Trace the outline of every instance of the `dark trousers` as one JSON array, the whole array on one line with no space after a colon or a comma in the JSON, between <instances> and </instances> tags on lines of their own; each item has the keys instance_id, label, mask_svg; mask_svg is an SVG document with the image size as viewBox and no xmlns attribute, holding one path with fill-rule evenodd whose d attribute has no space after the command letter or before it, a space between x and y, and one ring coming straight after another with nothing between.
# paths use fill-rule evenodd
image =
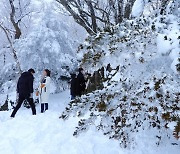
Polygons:
<instances>
[{"instance_id":1,"label":"dark trousers","mask_svg":"<svg viewBox=\"0 0 180 154\"><path fill-rule=\"evenodd\" d=\"M75 95L71 95L71 100L73 100L77 97Z\"/></svg>"},{"instance_id":2,"label":"dark trousers","mask_svg":"<svg viewBox=\"0 0 180 154\"><path fill-rule=\"evenodd\" d=\"M41 113L46 112L44 111L48 110L48 103L41 103Z\"/></svg>"},{"instance_id":3,"label":"dark trousers","mask_svg":"<svg viewBox=\"0 0 180 154\"><path fill-rule=\"evenodd\" d=\"M77 96L80 97L82 96L82 91L78 91Z\"/></svg>"},{"instance_id":4,"label":"dark trousers","mask_svg":"<svg viewBox=\"0 0 180 154\"><path fill-rule=\"evenodd\" d=\"M30 98L26 96L20 95L18 101L18 103L14 109L11 115L11 117L15 117L15 115L21 106L24 100L27 100L28 101L30 106L32 110L32 114L35 115L36 115L36 111L34 101L33 103L33 98Z\"/></svg>"}]
</instances>

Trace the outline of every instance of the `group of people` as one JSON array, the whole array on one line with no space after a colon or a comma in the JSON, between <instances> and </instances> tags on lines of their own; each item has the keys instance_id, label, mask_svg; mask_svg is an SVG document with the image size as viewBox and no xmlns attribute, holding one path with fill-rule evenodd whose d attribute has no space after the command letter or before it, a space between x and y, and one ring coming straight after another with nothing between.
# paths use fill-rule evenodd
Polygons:
<instances>
[{"instance_id":1,"label":"group of people","mask_svg":"<svg viewBox=\"0 0 180 154\"><path fill-rule=\"evenodd\" d=\"M33 99L33 88L34 76L35 72L34 69L30 69L26 72L22 73L18 80L17 87L17 104L12 113L11 116L13 118L25 100L28 102L32 110L32 114L35 115L36 115L36 110L35 105ZM50 70L46 69L43 72L43 76L41 80L38 88L36 92L36 95L39 99L40 104L41 102L41 113L46 112L44 111L48 110L48 102L50 91L50 84L51 80L50 75L51 74ZM79 72L77 76L76 75L75 73L71 74L71 86L70 90L71 94L71 98L72 100L76 98L76 96L81 96L85 90L86 86L86 81L84 76L84 72L83 68L79 68Z\"/></svg>"},{"instance_id":2,"label":"group of people","mask_svg":"<svg viewBox=\"0 0 180 154\"><path fill-rule=\"evenodd\" d=\"M35 115L36 115L36 110L35 105L33 99L33 88L34 76L33 76L35 73L34 69L30 69L26 72L22 73L18 81L17 86L17 104L13 111L11 115L12 118L16 116L15 115L21 106L25 99L26 100L27 100L32 110L32 114ZM50 82L51 80L50 75L50 71L47 69L46 68L43 72L43 77L40 82L40 84L36 92L36 94L39 98L39 100L41 104L41 113L42 113L47 110L48 110L48 102L50 91Z\"/></svg>"}]
</instances>

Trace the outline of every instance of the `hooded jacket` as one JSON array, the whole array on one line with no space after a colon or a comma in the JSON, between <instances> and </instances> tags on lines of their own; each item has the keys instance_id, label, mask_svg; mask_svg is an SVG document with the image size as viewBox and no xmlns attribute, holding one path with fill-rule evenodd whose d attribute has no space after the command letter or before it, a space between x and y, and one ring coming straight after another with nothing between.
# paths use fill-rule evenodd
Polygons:
<instances>
[{"instance_id":1,"label":"hooded jacket","mask_svg":"<svg viewBox=\"0 0 180 154\"><path fill-rule=\"evenodd\" d=\"M86 85L86 81L83 74L80 72L79 73L77 77L77 91L76 89L77 95L81 95L82 93L85 89Z\"/></svg>"},{"instance_id":2,"label":"hooded jacket","mask_svg":"<svg viewBox=\"0 0 180 154\"><path fill-rule=\"evenodd\" d=\"M22 73L18 81L17 86L17 93L19 93L19 95L30 96L31 93L33 93L33 83L34 79L33 75L29 72L26 72Z\"/></svg>"}]
</instances>

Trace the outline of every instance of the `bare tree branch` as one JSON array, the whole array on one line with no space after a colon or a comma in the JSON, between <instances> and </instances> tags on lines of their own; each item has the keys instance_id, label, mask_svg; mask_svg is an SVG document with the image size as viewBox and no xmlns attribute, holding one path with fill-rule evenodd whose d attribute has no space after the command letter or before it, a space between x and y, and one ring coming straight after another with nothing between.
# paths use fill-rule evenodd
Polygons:
<instances>
[{"instance_id":1,"label":"bare tree branch","mask_svg":"<svg viewBox=\"0 0 180 154\"><path fill-rule=\"evenodd\" d=\"M130 19L133 5L134 5L135 0L106 0L102 1L96 0L55 0L59 3L70 13L78 24L85 28L87 32L91 34L96 33L100 30L107 28L112 25L114 25L120 23L125 19Z\"/></svg>"},{"instance_id":2,"label":"bare tree branch","mask_svg":"<svg viewBox=\"0 0 180 154\"><path fill-rule=\"evenodd\" d=\"M58 2L62 4L66 9L73 17L78 24L85 28L87 32L91 34L95 33L92 29L92 28L88 26L86 20L79 15L72 9L70 5L69 5L67 0L55 0Z\"/></svg>"},{"instance_id":3,"label":"bare tree branch","mask_svg":"<svg viewBox=\"0 0 180 154\"><path fill-rule=\"evenodd\" d=\"M18 19L17 23L21 22L23 18L27 16L32 13L30 10L29 12L23 15L23 17L22 15L20 19Z\"/></svg>"}]
</instances>

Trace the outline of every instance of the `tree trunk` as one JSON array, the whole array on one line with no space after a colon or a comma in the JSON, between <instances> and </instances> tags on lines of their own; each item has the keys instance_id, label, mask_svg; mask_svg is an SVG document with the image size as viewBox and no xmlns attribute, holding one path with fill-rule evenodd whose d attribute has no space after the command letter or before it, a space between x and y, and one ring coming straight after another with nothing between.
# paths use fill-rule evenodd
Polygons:
<instances>
[{"instance_id":1,"label":"tree trunk","mask_svg":"<svg viewBox=\"0 0 180 154\"><path fill-rule=\"evenodd\" d=\"M91 15L92 27L93 30L96 34L97 32L97 26L95 12L91 1L87 0L86 1L86 2L90 10Z\"/></svg>"},{"instance_id":2,"label":"tree trunk","mask_svg":"<svg viewBox=\"0 0 180 154\"><path fill-rule=\"evenodd\" d=\"M131 11L132 13L132 8L134 4L135 0L129 0L126 5L125 7L124 18L129 19L130 19Z\"/></svg>"},{"instance_id":3,"label":"tree trunk","mask_svg":"<svg viewBox=\"0 0 180 154\"><path fill-rule=\"evenodd\" d=\"M83 19L69 6L71 5L69 5L67 0L55 0L64 6L67 11L71 14L76 22L80 25L85 28L86 31L90 34L94 34L94 31L90 28L92 27L87 26L87 25Z\"/></svg>"},{"instance_id":4,"label":"tree trunk","mask_svg":"<svg viewBox=\"0 0 180 154\"><path fill-rule=\"evenodd\" d=\"M123 20L123 1L118 1L118 8L117 12L118 10L117 17L117 23L121 23Z\"/></svg>"},{"instance_id":5,"label":"tree trunk","mask_svg":"<svg viewBox=\"0 0 180 154\"><path fill-rule=\"evenodd\" d=\"M23 73L22 72L20 65L20 63L17 56L15 49L13 47L13 43L12 43L7 31L0 23L0 27L4 32L10 45L10 48L13 54L13 56L15 60L17 67L19 71L19 74Z\"/></svg>"},{"instance_id":6,"label":"tree trunk","mask_svg":"<svg viewBox=\"0 0 180 154\"><path fill-rule=\"evenodd\" d=\"M19 39L22 33L21 32L21 28L20 30L18 22L15 21L15 9L13 1L15 0L9 0L9 1L11 8L10 19L12 23L15 30L15 39Z\"/></svg>"}]
</instances>

